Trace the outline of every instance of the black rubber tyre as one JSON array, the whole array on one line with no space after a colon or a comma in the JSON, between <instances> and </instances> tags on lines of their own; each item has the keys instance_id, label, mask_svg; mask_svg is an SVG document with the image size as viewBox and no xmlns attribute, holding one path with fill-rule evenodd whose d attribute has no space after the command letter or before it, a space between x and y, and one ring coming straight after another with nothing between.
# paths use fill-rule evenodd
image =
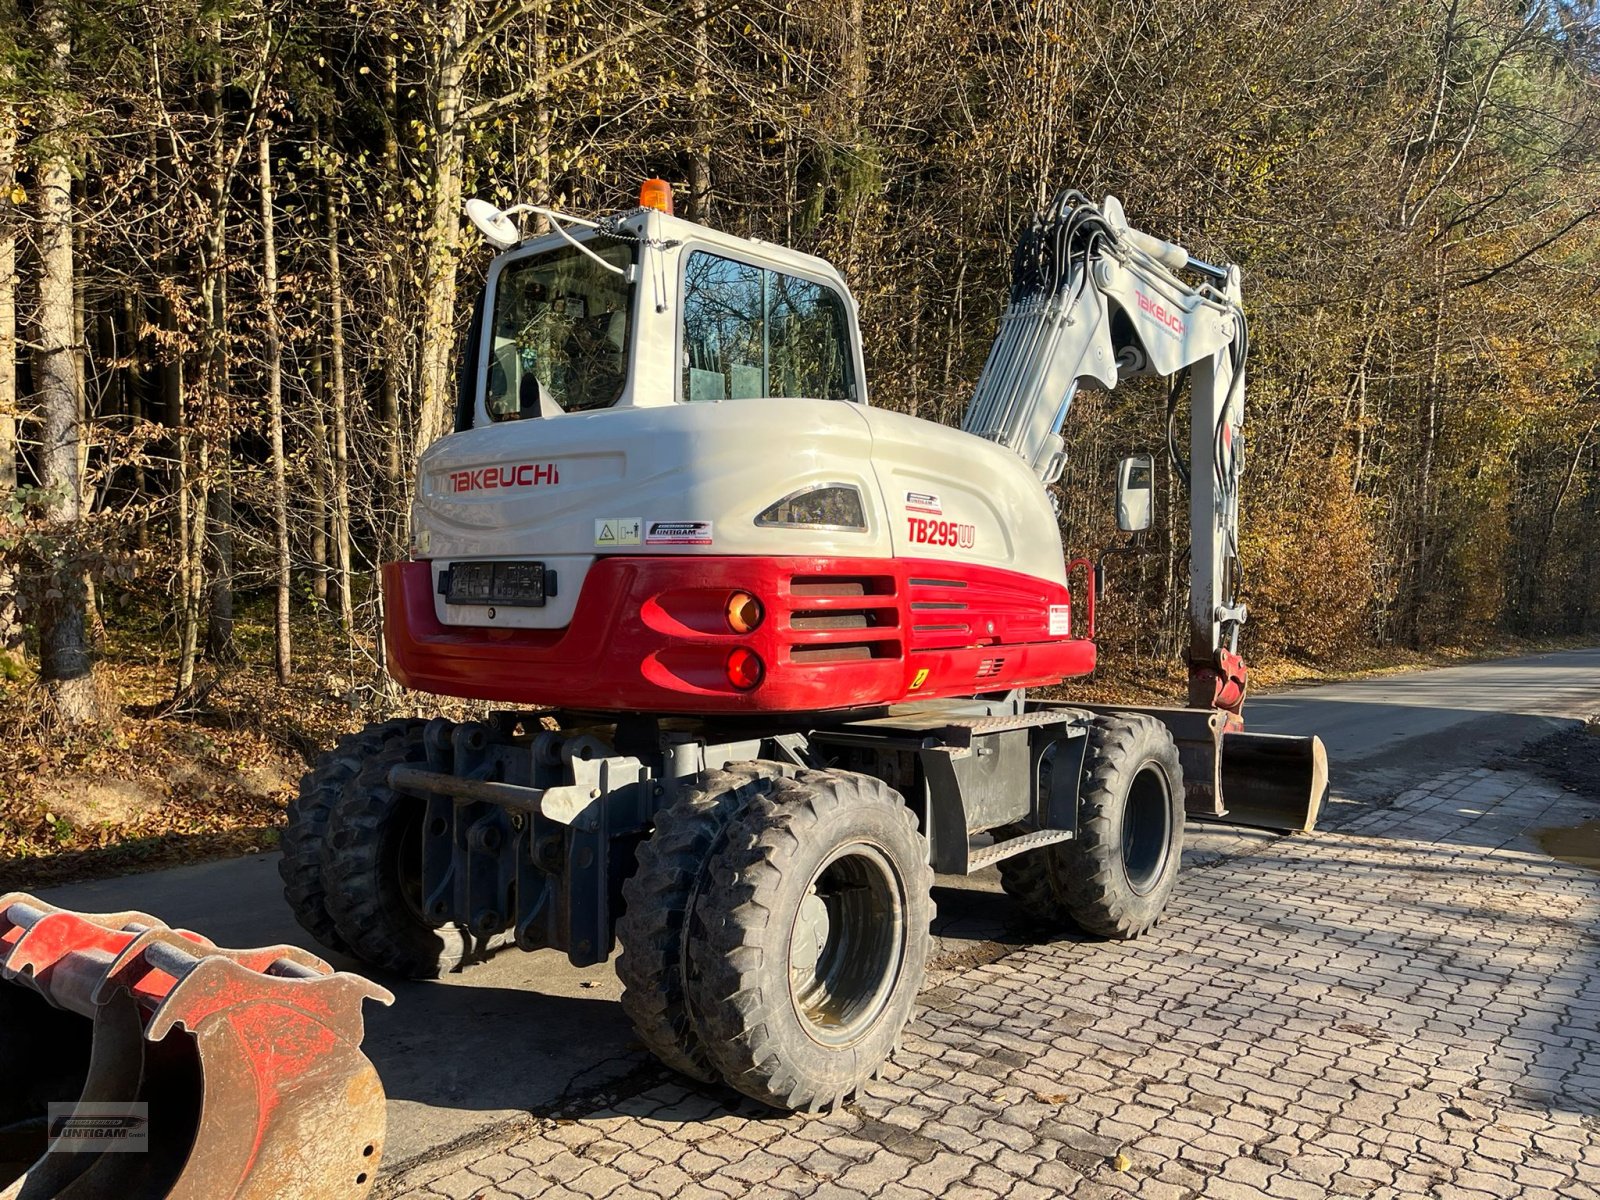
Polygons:
<instances>
[{"instance_id":1,"label":"black rubber tyre","mask_svg":"<svg viewBox=\"0 0 1600 1200\"><path fill-rule=\"evenodd\" d=\"M329 814L323 866L327 887L326 905L338 932L353 955L371 965L408 978L434 978L458 965L473 948L472 940L455 927L434 928L421 915L420 836L427 805L421 798L392 790L386 779L392 766L426 760L420 728L390 742L349 784ZM482 949L487 950L508 940L504 934Z\"/></svg>"},{"instance_id":2,"label":"black rubber tyre","mask_svg":"<svg viewBox=\"0 0 1600 1200\"><path fill-rule=\"evenodd\" d=\"M418 734L426 722L415 717L377 723L340 739L333 749L319 756L313 768L301 778L298 797L288 805L287 822L280 835L281 858L277 868L284 885L284 895L297 921L324 946L343 954L350 949L338 933L327 907L322 863L329 814L350 781L391 742Z\"/></svg>"},{"instance_id":3,"label":"black rubber tyre","mask_svg":"<svg viewBox=\"0 0 1600 1200\"><path fill-rule=\"evenodd\" d=\"M622 884L625 912L616 925L621 952L616 968L624 988L620 1003L643 1044L666 1066L704 1083L717 1078L689 1014L686 985L688 916L699 893L708 857L719 848L729 823L753 798L770 794L781 774L776 764L742 763L703 773L681 785L674 803L656 815L653 834L639 847L637 872Z\"/></svg>"},{"instance_id":4,"label":"black rubber tyre","mask_svg":"<svg viewBox=\"0 0 1600 1200\"><path fill-rule=\"evenodd\" d=\"M727 1083L759 1101L784 1109L838 1107L891 1055L913 1010L929 951L933 880L925 841L899 795L878 779L840 771L803 771L743 807L709 862L708 877L693 909L688 939L690 1011L711 1063Z\"/></svg>"},{"instance_id":5,"label":"black rubber tyre","mask_svg":"<svg viewBox=\"0 0 1600 1200\"><path fill-rule=\"evenodd\" d=\"M1053 930L1071 924L1071 917L1063 901L1052 871L1051 846L1004 858L997 865L1003 890L1016 900L1028 922ZM1031 824L1014 824L998 828L992 832L997 841L1025 835L1036 831ZM1040 790L1048 790L1050 777L1047 768L1041 768Z\"/></svg>"},{"instance_id":6,"label":"black rubber tyre","mask_svg":"<svg viewBox=\"0 0 1600 1200\"><path fill-rule=\"evenodd\" d=\"M1171 896L1181 863L1184 820L1182 771L1170 733L1155 717L1124 712L1092 719L1081 784L1078 837L1072 840L1025 853L999 863L1003 885L1033 920L1057 926L1069 921L1086 932L1119 941L1138 937L1153 927Z\"/></svg>"},{"instance_id":7,"label":"black rubber tyre","mask_svg":"<svg viewBox=\"0 0 1600 1200\"><path fill-rule=\"evenodd\" d=\"M1051 853L1057 847L1049 846L1018 854L1000 861L997 866L1003 890L1015 900L1029 923L1053 930L1068 926L1072 920L1055 881ZM1007 825L993 831L997 840L1008 839L1034 832L1033 825Z\"/></svg>"}]
</instances>

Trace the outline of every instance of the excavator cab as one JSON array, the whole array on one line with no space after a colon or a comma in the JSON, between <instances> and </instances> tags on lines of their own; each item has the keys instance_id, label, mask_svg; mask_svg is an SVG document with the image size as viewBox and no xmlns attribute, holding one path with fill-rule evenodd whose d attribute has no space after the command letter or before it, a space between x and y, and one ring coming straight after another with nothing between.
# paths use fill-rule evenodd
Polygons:
<instances>
[{"instance_id":1,"label":"excavator cab","mask_svg":"<svg viewBox=\"0 0 1600 1200\"><path fill-rule=\"evenodd\" d=\"M752 399L864 400L864 373L854 304L838 272L821 259L678 220L664 210L643 206L594 223L558 214L551 233L527 240L485 219L506 250L493 261L464 346L456 420L457 432L505 421L587 412Z\"/></svg>"}]
</instances>

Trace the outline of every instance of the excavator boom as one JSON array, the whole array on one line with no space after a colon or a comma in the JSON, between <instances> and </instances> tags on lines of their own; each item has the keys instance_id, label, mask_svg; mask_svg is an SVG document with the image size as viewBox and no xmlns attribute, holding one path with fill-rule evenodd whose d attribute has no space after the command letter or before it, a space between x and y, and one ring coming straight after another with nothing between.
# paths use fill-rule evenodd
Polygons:
<instances>
[{"instance_id":1,"label":"excavator boom","mask_svg":"<svg viewBox=\"0 0 1600 1200\"><path fill-rule=\"evenodd\" d=\"M1170 378L1169 418L1185 378L1189 385L1189 457L1185 463L1169 435L1169 451L1189 494L1189 704L1216 719L1169 721L1186 755L1192 812L1277 827L1311 829L1327 781L1326 758L1320 739L1244 733L1243 706L1249 677L1238 642L1249 611L1240 599L1239 504L1244 462L1245 366L1249 340L1239 268L1196 261L1183 247L1132 228L1115 196L1097 206L1077 191L1066 191L1023 232L1013 258L1013 280L997 336L964 417L962 429L1013 449L1047 487L1059 478L1065 463L1064 425L1079 387L1114 388L1130 377L1157 375Z\"/></svg>"}]
</instances>

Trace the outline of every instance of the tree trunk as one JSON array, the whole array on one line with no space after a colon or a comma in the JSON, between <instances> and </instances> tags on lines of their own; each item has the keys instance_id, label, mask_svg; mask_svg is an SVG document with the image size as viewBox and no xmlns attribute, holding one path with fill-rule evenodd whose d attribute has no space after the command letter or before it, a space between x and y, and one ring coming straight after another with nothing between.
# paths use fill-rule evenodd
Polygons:
<instances>
[{"instance_id":1,"label":"tree trunk","mask_svg":"<svg viewBox=\"0 0 1600 1200\"><path fill-rule=\"evenodd\" d=\"M319 604L326 604L328 597L328 563L327 520L328 498L331 492L331 468L329 460L326 414L327 395L324 354L320 346L312 355L308 385L311 399L312 447L312 469L308 502L310 521L309 551L313 569L312 592ZM311 307L311 323L314 330L319 323L320 307L314 301Z\"/></svg>"},{"instance_id":2,"label":"tree trunk","mask_svg":"<svg viewBox=\"0 0 1600 1200\"><path fill-rule=\"evenodd\" d=\"M380 394L379 415L385 443L380 525L380 562L402 558L409 532L408 493L401 412L401 390L407 355L399 253L384 255L384 311L381 328L383 374ZM384 59L385 116L383 153L385 214L386 220L392 214L401 185L398 131L401 118L398 95L396 56L391 53Z\"/></svg>"},{"instance_id":3,"label":"tree trunk","mask_svg":"<svg viewBox=\"0 0 1600 1200\"><path fill-rule=\"evenodd\" d=\"M1432 549L1435 541L1432 520L1435 460L1443 390L1445 386L1443 349L1447 294L1444 284L1443 252L1435 254L1437 298L1434 315L1429 373L1427 378L1422 436L1422 455L1416 491L1416 521L1413 572L1409 609L1406 619L1412 643L1420 648L1437 640L1437 633L1424 618L1432 581Z\"/></svg>"},{"instance_id":4,"label":"tree trunk","mask_svg":"<svg viewBox=\"0 0 1600 1200\"><path fill-rule=\"evenodd\" d=\"M696 0L692 7L694 49L691 109L690 190L689 218L703 224L710 224L712 207L711 137L709 111L711 97L709 27L706 17L706 0Z\"/></svg>"},{"instance_id":5,"label":"tree trunk","mask_svg":"<svg viewBox=\"0 0 1600 1200\"><path fill-rule=\"evenodd\" d=\"M868 80L867 39L864 17L864 0L842 0L840 11L843 21L840 64L845 86L845 117L841 140L852 160L846 177L849 181L846 193L841 195L839 218L843 228L842 250L845 275L859 285L858 274L862 266L862 226L863 198L857 186L865 143L864 119Z\"/></svg>"},{"instance_id":6,"label":"tree trunk","mask_svg":"<svg viewBox=\"0 0 1600 1200\"><path fill-rule=\"evenodd\" d=\"M351 591L351 535L350 528L348 404L345 373L344 303L339 244L338 199L332 179L324 178L324 190L330 307L330 340L332 444L332 498L331 514L334 584L336 589L340 628L348 638L354 627Z\"/></svg>"},{"instance_id":7,"label":"tree trunk","mask_svg":"<svg viewBox=\"0 0 1600 1200\"><path fill-rule=\"evenodd\" d=\"M45 583L37 610L41 675L56 719L66 725L85 725L102 719L102 712L85 634L86 594L80 541L84 533L79 449L82 405L74 330L75 322L72 171L73 140L63 82L70 63L71 44L61 0L45 0L35 11L42 55L55 84L46 94L37 142L39 292L34 374L42 423L39 454L42 514L62 552L54 553L43 568Z\"/></svg>"},{"instance_id":8,"label":"tree trunk","mask_svg":"<svg viewBox=\"0 0 1600 1200\"><path fill-rule=\"evenodd\" d=\"M205 243L202 303L206 319L206 427L202 432L208 457L214 442L217 476L204 511L209 521L207 544L211 565L206 646L212 659L226 661L236 657L233 641L233 575L234 567L231 433L232 417L229 407L229 368L226 338L226 257L229 171L224 138L221 59L213 61L203 99L211 137L210 179L206 182L211 215ZM221 54L221 24L214 21L211 36Z\"/></svg>"},{"instance_id":9,"label":"tree trunk","mask_svg":"<svg viewBox=\"0 0 1600 1200\"><path fill-rule=\"evenodd\" d=\"M17 483L18 421L16 314L16 215L11 197L16 178L17 130L15 108L8 102L0 101L0 534L11 524ZM23 652L23 631L16 601L16 579L9 560L0 559L0 660L16 660ZM8 0L0 0L0 19L10 27L17 17ZM10 53L10 36L0 32L0 54ZM0 71L9 75L9 64L0 59Z\"/></svg>"},{"instance_id":10,"label":"tree trunk","mask_svg":"<svg viewBox=\"0 0 1600 1200\"><path fill-rule=\"evenodd\" d=\"M160 304L160 320L168 356L162 365L162 392L167 424L174 430L175 478L172 485L175 499L174 533L177 544L178 622L179 658L174 689L181 695L192 685L197 645L199 583L190 543L192 530L191 510L194 500L193 437L191 433L184 376L185 356L179 345L180 332L176 304L170 296L163 294Z\"/></svg>"},{"instance_id":11,"label":"tree trunk","mask_svg":"<svg viewBox=\"0 0 1600 1200\"><path fill-rule=\"evenodd\" d=\"M454 343L457 260L462 193L463 133L460 124L464 67L460 52L466 36L467 5L457 4L440 50L429 144L431 154L428 195L429 215L422 248L422 309L420 327L422 392L417 446L418 452L447 429L454 398L450 367Z\"/></svg>"},{"instance_id":12,"label":"tree trunk","mask_svg":"<svg viewBox=\"0 0 1600 1200\"><path fill-rule=\"evenodd\" d=\"M276 578L274 636L276 676L280 684L286 684L292 675L291 574L282 392L282 342L277 300L278 274L270 132L264 123L259 136L259 157L263 268L263 333L266 364L270 463L273 492L273 526L276 556Z\"/></svg>"},{"instance_id":13,"label":"tree trunk","mask_svg":"<svg viewBox=\"0 0 1600 1200\"><path fill-rule=\"evenodd\" d=\"M217 434L219 458L206 509L209 526L207 544L211 560L206 642L207 654L215 661L234 661L237 655L233 639L234 617L234 508L230 434L224 431ZM227 420L219 404L212 407L218 422Z\"/></svg>"},{"instance_id":14,"label":"tree trunk","mask_svg":"<svg viewBox=\"0 0 1600 1200\"><path fill-rule=\"evenodd\" d=\"M128 364L123 374L123 401L125 410L135 428L142 427L148 418L148 364L141 336L139 315L143 306L143 297L137 289L130 289L123 294L120 306L120 325L127 349ZM135 509L135 546L142 551L149 549L149 525L145 503L149 492L145 462L140 458L133 463L130 496Z\"/></svg>"},{"instance_id":15,"label":"tree trunk","mask_svg":"<svg viewBox=\"0 0 1600 1200\"><path fill-rule=\"evenodd\" d=\"M178 469L179 473L180 575L181 607L179 623L179 664L175 692L181 696L193 687L199 649L205 587L207 515L209 507L209 443L205 434L195 432L189 413L179 435Z\"/></svg>"},{"instance_id":16,"label":"tree trunk","mask_svg":"<svg viewBox=\"0 0 1600 1200\"><path fill-rule=\"evenodd\" d=\"M81 494L80 503L85 510L91 506L93 500L88 493L88 463L92 439L84 433L92 429L90 423L91 411L87 372L90 342L87 332L85 276L74 270L73 305L74 318L72 344L75 348L76 391L79 407L78 479ZM95 581L91 573L86 571L84 576L85 624L91 653L104 649L106 637ZM83 233L74 222L74 261L80 261ZM95 381L95 397L97 401L103 398L98 372ZM93 407L93 416L103 414L103 406L97 402Z\"/></svg>"}]
</instances>

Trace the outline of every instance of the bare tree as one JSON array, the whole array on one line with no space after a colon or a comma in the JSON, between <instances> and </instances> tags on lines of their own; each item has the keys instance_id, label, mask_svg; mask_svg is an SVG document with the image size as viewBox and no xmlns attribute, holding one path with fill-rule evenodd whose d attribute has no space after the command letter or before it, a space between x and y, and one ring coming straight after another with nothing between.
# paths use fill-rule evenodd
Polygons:
<instances>
[{"instance_id":1,"label":"bare tree","mask_svg":"<svg viewBox=\"0 0 1600 1200\"><path fill-rule=\"evenodd\" d=\"M332 441L332 504L333 582L336 589L340 628L348 636L354 629L353 605L351 592L352 556L349 445L349 404L346 380L345 295L340 253L339 202L331 164L323 180L323 193L327 258L327 275L330 310L330 406Z\"/></svg>"},{"instance_id":2,"label":"bare tree","mask_svg":"<svg viewBox=\"0 0 1600 1200\"><path fill-rule=\"evenodd\" d=\"M72 107L67 87L73 49L62 0L44 0L35 11L38 51L54 85L41 103L42 123L36 140L39 265L38 315L34 367L37 403L41 416L39 460L41 514L57 549L44 569L37 609L40 649L40 678L46 687L55 717L66 726L91 724L103 716L86 634L87 597L82 556L84 514L80 451L82 403L75 324L75 301Z\"/></svg>"},{"instance_id":3,"label":"bare tree","mask_svg":"<svg viewBox=\"0 0 1600 1200\"><path fill-rule=\"evenodd\" d=\"M12 194L17 186L18 128L14 101L15 81L11 66L15 48L9 31L15 29L18 18L12 0L0 0L0 533L12 525L17 485L18 433L18 408L16 294L17 284L16 253L18 216ZM22 652L23 630L16 600L16 578L7 558L0 558L0 658L14 658Z\"/></svg>"},{"instance_id":4,"label":"bare tree","mask_svg":"<svg viewBox=\"0 0 1600 1200\"><path fill-rule=\"evenodd\" d=\"M272 486L272 523L276 561L276 579L274 613L274 663L279 684L286 684L292 675L291 589L292 585L284 431L282 373L282 338L278 304L278 269L270 129L264 121L260 127L258 152L262 231L262 288L263 326Z\"/></svg>"}]
</instances>

